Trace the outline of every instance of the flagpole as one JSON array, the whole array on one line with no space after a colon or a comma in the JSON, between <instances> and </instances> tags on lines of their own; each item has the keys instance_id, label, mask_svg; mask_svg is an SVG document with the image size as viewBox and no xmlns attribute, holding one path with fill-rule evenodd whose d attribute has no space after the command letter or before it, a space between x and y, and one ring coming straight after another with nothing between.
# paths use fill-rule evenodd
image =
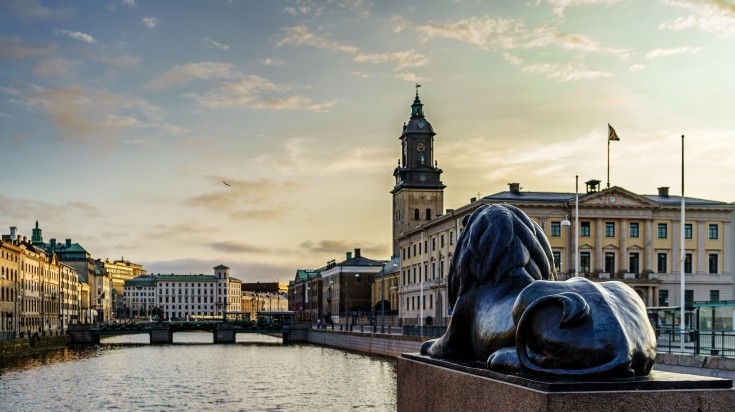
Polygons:
<instances>
[{"instance_id":1,"label":"flagpole","mask_svg":"<svg viewBox=\"0 0 735 412\"><path fill-rule=\"evenodd\" d=\"M607 187L609 190L610 186L610 139L611 141L610 136L608 136L607 143ZM609 123L607 127L610 127Z\"/></svg>"},{"instance_id":2,"label":"flagpole","mask_svg":"<svg viewBox=\"0 0 735 412\"><path fill-rule=\"evenodd\" d=\"M578 243L579 239L579 205L578 174L575 177L575 277L579 277L579 261L580 263L579 254L579 247Z\"/></svg>"},{"instance_id":3,"label":"flagpole","mask_svg":"<svg viewBox=\"0 0 735 412\"><path fill-rule=\"evenodd\" d=\"M685 258L685 217L684 166L684 134L681 137L681 185L682 189L681 200L681 216L680 239L680 291L681 315L680 324L681 336L680 349L683 353L684 347L684 341L686 325L685 314L685 270L684 266Z\"/></svg>"}]
</instances>

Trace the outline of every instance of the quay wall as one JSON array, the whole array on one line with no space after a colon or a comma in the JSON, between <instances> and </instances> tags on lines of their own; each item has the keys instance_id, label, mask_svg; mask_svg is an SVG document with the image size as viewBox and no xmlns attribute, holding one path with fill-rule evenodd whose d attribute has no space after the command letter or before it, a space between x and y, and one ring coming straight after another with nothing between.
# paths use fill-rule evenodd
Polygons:
<instances>
[{"instance_id":1,"label":"quay wall","mask_svg":"<svg viewBox=\"0 0 735 412\"><path fill-rule=\"evenodd\" d=\"M0 357L10 357L26 355L43 352L47 350L58 349L66 347L72 342L70 336L61 335L59 336L45 336L17 339L0 341Z\"/></svg>"},{"instance_id":2,"label":"quay wall","mask_svg":"<svg viewBox=\"0 0 735 412\"><path fill-rule=\"evenodd\" d=\"M357 332L311 329L306 332L306 342L331 347L370 354L391 357L398 357L402 353L414 353L419 352L421 345L426 339L414 336L393 335L373 333L361 333Z\"/></svg>"}]
</instances>

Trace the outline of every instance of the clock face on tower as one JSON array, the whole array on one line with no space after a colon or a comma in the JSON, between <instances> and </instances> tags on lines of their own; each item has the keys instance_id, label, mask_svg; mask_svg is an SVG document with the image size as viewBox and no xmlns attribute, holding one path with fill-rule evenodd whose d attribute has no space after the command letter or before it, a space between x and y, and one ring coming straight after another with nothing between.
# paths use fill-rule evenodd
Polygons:
<instances>
[{"instance_id":1,"label":"clock face on tower","mask_svg":"<svg viewBox=\"0 0 735 412\"><path fill-rule=\"evenodd\" d=\"M426 180L426 176L423 174L422 173L419 177L419 180L423 182L424 181Z\"/></svg>"},{"instance_id":2,"label":"clock face on tower","mask_svg":"<svg viewBox=\"0 0 735 412\"><path fill-rule=\"evenodd\" d=\"M425 149L425 145L423 143L419 143L417 146L417 150L420 152L423 152Z\"/></svg>"},{"instance_id":3,"label":"clock face on tower","mask_svg":"<svg viewBox=\"0 0 735 412\"><path fill-rule=\"evenodd\" d=\"M424 128L426 124L423 120L419 120L417 124L418 127L420 128Z\"/></svg>"}]
</instances>

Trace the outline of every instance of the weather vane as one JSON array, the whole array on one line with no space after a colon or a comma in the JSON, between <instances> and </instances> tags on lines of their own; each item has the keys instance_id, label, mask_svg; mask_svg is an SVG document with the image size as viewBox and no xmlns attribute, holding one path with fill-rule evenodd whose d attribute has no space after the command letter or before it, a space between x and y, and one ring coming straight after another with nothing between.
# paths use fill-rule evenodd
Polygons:
<instances>
[{"instance_id":1,"label":"weather vane","mask_svg":"<svg viewBox=\"0 0 735 412\"><path fill-rule=\"evenodd\" d=\"M416 90L416 95L418 98L418 88L422 86L421 85L417 83L415 84Z\"/></svg>"}]
</instances>

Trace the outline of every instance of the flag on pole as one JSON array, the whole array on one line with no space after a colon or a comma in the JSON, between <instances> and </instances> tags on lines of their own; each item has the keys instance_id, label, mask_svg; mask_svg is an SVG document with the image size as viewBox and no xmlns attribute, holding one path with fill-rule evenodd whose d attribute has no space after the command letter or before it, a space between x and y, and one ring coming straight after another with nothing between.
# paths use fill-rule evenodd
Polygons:
<instances>
[{"instance_id":1,"label":"flag on pole","mask_svg":"<svg viewBox=\"0 0 735 412\"><path fill-rule=\"evenodd\" d=\"M609 141L618 141L620 140L612 126L609 124L608 123L609 135Z\"/></svg>"}]
</instances>

